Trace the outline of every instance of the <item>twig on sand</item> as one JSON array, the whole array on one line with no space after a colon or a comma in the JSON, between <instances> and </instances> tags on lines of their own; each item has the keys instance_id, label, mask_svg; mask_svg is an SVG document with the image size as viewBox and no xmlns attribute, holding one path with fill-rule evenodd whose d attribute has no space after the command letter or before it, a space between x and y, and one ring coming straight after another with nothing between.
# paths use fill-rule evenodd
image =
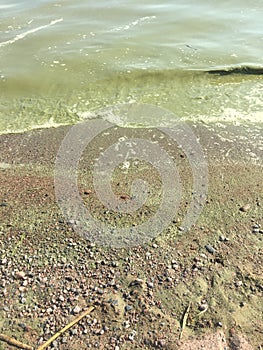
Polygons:
<instances>
[{"instance_id":1,"label":"twig on sand","mask_svg":"<svg viewBox=\"0 0 263 350\"><path fill-rule=\"evenodd\" d=\"M184 314L183 314L181 326L181 331L179 337L179 339L181 339L183 334L183 332L185 328L189 314L190 309L191 305L191 302L189 302L189 304L185 310Z\"/></svg>"},{"instance_id":2,"label":"twig on sand","mask_svg":"<svg viewBox=\"0 0 263 350\"><path fill-rule=\"evenodd\" d=\"M94 308L95 307L91 306L79 316L71 322L58 332L54 335L37 349L38 350L42 350L48 347L53 341L70 328L78 322L83 318L94 310Z\"/></svg>"},{"instance_id":3,"label":"twig on sand","mask_svg":"<svg viewBox=\"0 0 263 350\"><path fill-rule=\"evenodd\" d=\"M19 341L4 334L0 334L0 340L1 340L9 344L10 345L14 346L21 349L29 350L33 350L34 348Z\"/></svg>"}]
</instances>

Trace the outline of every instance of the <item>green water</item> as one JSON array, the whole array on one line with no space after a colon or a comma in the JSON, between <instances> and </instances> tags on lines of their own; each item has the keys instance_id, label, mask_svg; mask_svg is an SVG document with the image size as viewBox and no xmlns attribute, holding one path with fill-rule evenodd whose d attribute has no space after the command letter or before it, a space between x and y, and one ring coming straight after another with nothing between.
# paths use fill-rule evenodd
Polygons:
<instances>
[{"instance_id":1,"label":"green water","mask_svg":"<svg viewBox=\"0 0 263 350\"><path fill-rule=\"evenodd\" d=\"M97 2L85 1L58 1L45 0L35 1L0 2L0 133L15 132L40 127L46 127L72 123L93 116L98 109L118 103L131 102L140 102L156 104L172 111L179 118L209 122L227 121L231 123L261 123L263 119L263 74L249 74L211 75L206 71L246 67L262 67L263 41L263 4L261 0L254 0L249 2L233 0L217 2L212 0L190 1L166 1L161 4L156 1L101 1ZM124 126L135 123L157 125L159 120L150 120L122 120Z\"/></svg>"}]
</instances>

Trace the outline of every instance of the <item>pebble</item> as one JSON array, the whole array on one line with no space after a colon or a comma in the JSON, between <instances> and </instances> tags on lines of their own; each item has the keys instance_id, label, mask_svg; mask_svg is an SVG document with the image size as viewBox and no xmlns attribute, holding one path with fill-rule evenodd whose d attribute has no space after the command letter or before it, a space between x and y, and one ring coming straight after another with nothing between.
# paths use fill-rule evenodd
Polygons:
<instances>
[{"instance_id":1,"label":"pebble","mask_svg":"<svg viewBox=\"0 0 263 350\"><path fill-rule=\"evenodd\" d=\"M148 288L154 289L152 288L154 288L154 284L151 282L147 282L147 284Z\"/></svg>"},{"instance_id":2,"label":"pebble","mask_svg":"<svg viewBox=\"0 0 263 350\"><path fill-rule=\"evenodd\" d=\"M128 311L132 310L133 307L130 305L126 305L125 307L125 311L128 312Z\"/></svg>"},{"instance_id":3,"label":"pebble","mask_svg":"<svg viewBox=\"0 0 263 350\"><path fill-rule=\"evenodd\" d=\"M245 204L244 206L240 207L240 211L245 212L247 212L250 208L251 207L250 204Z\"/></svg>"},{"instance_id":4,"label":"pebble","mask_svg":"<svg viewBox=\"0 0 263 350\"><path fill-rule=\"evenodd\" d=\"M243 285L243 283L240 279L240 281L237 281L235 284L236 287L239 287Z\"/></svg>"},{"instance_id":5,"label":"pebble","mask_svg":"<svg viewBox=\"0 0 263 350\"><path fill-rule=\"evenodd\" d=\"M21 271L17 271L19 272L16 272L15 276L20 279L24 279L26 274L24 273L26 272Z\"/></svg>"},{"instance_id":6,"label":"pebble","mask_svg":"<svg viewBox=\"0 0 263 350\"><path fill-rule=\"evenodd\" d=\"M78 333L77 329L75 328L76 329L72 329L71 332L72 335L77 335Z\"/></svg>"},{"instance_id":7,"label":"pebble","mask_svg":"<svg viewBox=\"0 0 263 350\"><path fill-rule=\"evenodd\" d=\"M72 310L74 314L78 314L81 310L81 309L78 305L76 306L75 306L73 310Z\"/></svg>"},{"instance_id":8,"label":"pebble","mask_svg":"<svg viewBox=\"0 0 263 350\"><path fill-rule=\"evenodd\" d=\"M203 253L201 253L200 256L201 258L206 259L207 259L207 255Z\"/></svg>"},{"instance_id":9,"label":"pebble","mask_svg":"<svg viewBox=\"0 0 263 350\"><path fill-rule=\"evenodd\" d=\"M216 250L209 244L208 244L206 245L205 246L205 247L209 253L214 254Z\"/></svg>"},{"instance_id":10,"label":"pebble","mask_svg":"<svg viewBox=\"0 0 263 350\"><path fill-rule=\"evenodd\" d=\"M199 311L203 311L208 309L208 304L207 303L203 303L198 306Z\"/></svg>"},{"instance_id":11,"label":"pebble","mask_svg":"<svg viewBox=\"0 0 263 350\"><path fill-rule=\"evenodd\" d=\"M5 265L7 262L7 258L3 258L1 261L1 265Z\"/></svg>"},{"instance_id":12,"label":"pebble","mask_svg":"<svg viewBox=\"0 0 263 350\"><path fill-rule=\"evenodd\" d=\"M52 343L52 347L54 348L58 348L58 341L56 340L55 339Z\"/></svg>"},{"instance_id":13,"label":"pebble","mask_svg":"<svg viewBox=\"0 0 263 350\"><path fill-rule=\"evenodd\" d=\"M129 286L131 287L134 286L138 286L142 287L144 283L144 281L145 280L141 279L138 278L130 282Z\"/></svg>"},{"instance_id":14,"label":"pebble","mask_svg":"<svg viewBox=\"0 0 263 350\"><path fill-rule=\"evenodd\" d=\"M61 296L60 294L59 299L62 303L63 301L64 303L65 299L62 294Z\"/></svg>"},{"instance_id":15,"label":"pebble","mask_svg":"<svg viewBox=\"0 0 263 350\"><path fill-rule=\"evenodd\" d=\"M159 338L158 343L160 347L163 347L167 344L166 343L165 339L160 339Z\"/></svg>"},{"instance_id":16,"label":"pebble","mask_svg":"<svg viewBox=\"0 0 263 350\"><path fill-rule=\"evenodd\" d=\"M179 270L179 265L175 264L172 264L172 268L175 270Z\"/></svg>"}]
</instances>

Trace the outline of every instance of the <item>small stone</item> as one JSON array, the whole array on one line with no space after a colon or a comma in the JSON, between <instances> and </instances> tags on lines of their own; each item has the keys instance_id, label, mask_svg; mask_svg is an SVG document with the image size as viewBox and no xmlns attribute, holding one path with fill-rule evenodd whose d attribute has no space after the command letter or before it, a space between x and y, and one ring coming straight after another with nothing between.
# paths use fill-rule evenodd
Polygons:
<instances>
[{"instance_id":1,"label":"small stone","mask_svg":"<svg viewBox=\"0 0 263 350\"><path fill-rule=\"evenodd\" d=\"M200 304L198 308L200 310L198 311L203 311L208 309L208 304L207 303L203 303L201 304Z\"/></svg>"},{"instance_id":2,"label":"small stone","mask_svg":"<svg viewBox=\"0 0 263 350\"><path fill-rule=\"evenodd\" d=\"M126 305L125 307L125 311L128 312L128 311L132 310L133 307L130 305Z\"/></svg>"},{"instance_id":3,"label":"small stone","mask_svg":"<svg viewBox=\"0 0 263 350\"><path fill-rule=\"evenodd\" d=\"M158 343L160 347L163 347L167 344L166 343L165 339L160 339L159 338Z\"/></svg>"},{"instance_id":4,"label":"small stone","mask_svg":"<svg viewBox=\"0 0 263 350\"><path fill-rule=\"evenodd\" d=\"M16 272L15 276L19 279L25 279L26 274L24 273L26 272L21 271L17 271L19 272Z\"/></svg>"},{"instance_id":5,"label":"small stone","mask_svg":"<svg viewBox=\"0 0 263 350\"><path fill-rule=\"evenodd\" d=\"M175 270L179 270L179 265L175 264L172 264L172 268Z\"/></svg>"},{"instance_id":6,"label":"small stone","mask_svg":"<svg viewBox=\"0 0 263 350\"><path fill-rule=\"evenodd\" d=\"M55 339L52 343L53 348L58 348L58 341L56 340Z\"/></svg>"},{"instance_id":7,"label":"small stone","mask_svg":"<svg viewBox=\"0 0 263 350\"><path fill-rule=\"evenodd\" d=\"M142 287L143 287L144 281L145 280L141 279L138 278L130 282L129 287L137 286Z\"/></svg>"},{"instance_id":8,"label":"small stone","mask_svg":"<svg viewBox=\"0 0 263 350\"><path fill-rule=\"evenodd\" d=\"M130 341L134 341L134 334L129 334L128 338Z\"/></svg>"},{"instance_id":9,"label":"small stone","mask_svg":"<svg viewBox=\"0 0 263 350\"><path fill-rule=\"evenodd\" d=\"M65 279L68 281L72 281L73 279L73 277L69 275L65 276Z\"/></svg>"},{"instance_id":10,"label":"small stone","mask_svg":"<svg viewBox=\"0 0 263 350\"><path fill-rule=\"evenodd\" d=\"M152 288L154 288L154 284L151 282L147 282L147 284L148 288L154 289Z\"/></svg>"},{"instance_id":11,"label":"small stone","mask_svg":"<svg viewBox=\"0 0 263 350\"><path fill-rule=\"evenodd\" d=\"M7 258L3 258L1 261L1 265L5 265L7 262Z\"/></svg>"},{"instance_id":12,"label":"small stone","mask_svg":"<svg viewBox=\"0 0 263 350\"><path fill-rule=\"evenodd\" d=\"M235 285L237 287L239 287L243 285L243 282L240 280L236 282Z\"/></svg>"},{"instance_id":13,"label":"small stone","mask_svg":"<svg viewBox=\"0 0 263 350\"><path fill-rule=\"evenodd\" d=\"M214 254L216 250L209 244L208 244L206 245L205 246L205 247L209 253Z\"/></svg>"},{"instance_id":14,"label":"small stone","mask_svg":"<svg viewBox=\"0 0 263 350\"><path fill-rule=\"evenodd\" d=\"M250 204L245 204L244 206L240 207L240 211L245 212L247 212L250 208L251 207Z\"/></svg>"},{"instance_id":15,"label":"small stone","mask_svg":"<svg viewBox=\"0 0 263 350\"><path fill-rule=\"evenodd\" d=\"M78 335L78 332L76 328L74 329L72 329L71 332L72 335Z\"/></svg>"},{"instance_id":16,"label":"small stone","mask_svg":"<svg viewBox=\"0 0 263 350\"><path fill-rule=\"evenodd\" d=\"M206 259L207 259L207 255L203 253L201 253L200 256L201 258Z\"/></svg>"},{"instance_id":17,"label":"small stone","mask_svg":"<svg viewBox=\"0 0 263 350\"><path fill-rule=\"evenodd\" d=\"M73 310L72 310L74 314L78 314L81 310L81 309L78 305L76 306L75 306Z\"/></svg>"}]
</instances>

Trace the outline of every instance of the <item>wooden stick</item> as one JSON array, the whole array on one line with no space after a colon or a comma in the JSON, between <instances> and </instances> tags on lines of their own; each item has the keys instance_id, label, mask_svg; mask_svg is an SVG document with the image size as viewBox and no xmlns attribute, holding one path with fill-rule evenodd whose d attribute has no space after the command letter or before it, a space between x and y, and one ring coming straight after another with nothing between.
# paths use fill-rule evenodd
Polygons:
<instances>
[{"instance_id":1,"label":"wooden stick","mask_svg":"<svg viewBox=\"0 0 263 350\"><path fill-rule=\"evenodd\" d=\"M14 346L21 349L29 350L33 350L33 347L27 345L19 341L4 334L0 334L0 340L1 340L9 344L10 345Z\"/></svg>"},{"instance_id":2,"label":"wooden stick","mask_svg":"<svg viewBox=\"0 0 263 350\"><path fill-rule=\"evenodd\" d=\"M181 339L183 334L183 332L185 328L189 314L190 309L191 305L191 302L189 302L189 304L184 313L181 326L181 331L179 337L179 339Z\"/></svg>"},{"instance_id":3,"label":"wooden stick","mask_svg":"<svg viewBox=\"0 0 263 350\"><path fill-rule=\"evenodd\" d=\"M70 328L78 322L87 315L95 309L93 308L95 307L91 306L90 307L74 320L67 325L62 329L54 335L47 341L38 348L37 350L42 350L49 346L53 341Z\"/></svg>"}]
</instances>

